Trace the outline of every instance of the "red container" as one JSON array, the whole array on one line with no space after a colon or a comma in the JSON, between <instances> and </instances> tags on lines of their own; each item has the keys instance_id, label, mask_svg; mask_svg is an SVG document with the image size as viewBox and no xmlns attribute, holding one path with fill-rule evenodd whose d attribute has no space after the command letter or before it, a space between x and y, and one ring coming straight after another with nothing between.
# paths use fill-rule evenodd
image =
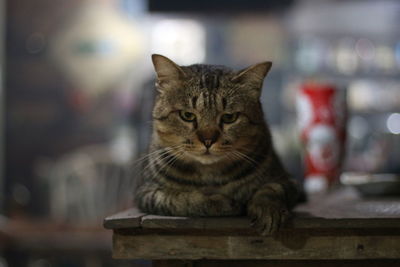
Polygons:
<instances>
[{"instance_id":1,"label":"red container","mask_svg":"<svg viewBox=\"0 0 400 267\"><path fill-rule=\"evenodd\" d=\"M325 191L333 184L337 181L340 172L344 154L344 149L346 133L346 121L347 115L345 90L339 89L333 85L313 82L306 82L301 87L297 99L298 120L299 124L301 140L304 145L305 177L304 184L306 192L311 193Z\"/></svg>"}]
</instances>

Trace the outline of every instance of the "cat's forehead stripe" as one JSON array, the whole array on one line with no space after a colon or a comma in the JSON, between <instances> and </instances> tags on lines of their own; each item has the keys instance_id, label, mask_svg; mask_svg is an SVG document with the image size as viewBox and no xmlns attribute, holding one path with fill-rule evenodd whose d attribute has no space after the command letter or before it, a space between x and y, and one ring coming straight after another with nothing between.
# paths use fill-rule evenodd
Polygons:
<instances>
[{"instance_id":1,"label":"cat's forehead stripe","mask_svg":"<svg viewBox=\"0 0 400 267\"><path fill-rule=\"evenodd\" d=\"M194 96L191 101L192 105L192 108L195 109L196 109L196 106L198 97L196 96Z\"/></svg>"},{"instance_id":2,"label":"cat's forehead stripe","mask_svg":"<svg viewBox=\"0 0 400 267\"><path fill-rule=\"evenodd\" d=\"M208 91L204 91L197 94L199 95L194 96L188 100L189 104L194 109L199 111L204 110L209 112L214 111L222 111L227 109L228 103L229 101L219 93L209 93Z\"/></svg>"},{"instance_id":3,"label":"cat's forehead stripe","mask_svg":"<svg viewBox=\"0 0 400 267\"><path fill-rule=\"evenodd\" d=\"M208 72L204 72L206 73L202 73L202 74L199 81L200 83L200 88L203 88L209 91L210 93L214 91L219 87L219 78L220 80L219 74L221 73L215 72L217 73Z\"/></svg>"},{"instance_id":4,"label":"cat's forehead stripe","mask_svg":"<svg viewBox=\"0 0 400 267\"><path fill-rule=\"evenodd\" d=\"M217 70L213 71L207 70L209 69L205 69L200 72L199 87L200 87L202 91L201 93L201 97L203 101L203 108L210 109L215 108L217 105L217 98L216 93L220 85L220 76L222 72Z\"/></svg>"},{"instance_id":5,"label":"cat's forehead stripe","mask_svg":"<svg viewBox=\"0 0 400 267\"><path fill-rule=\"evenodd\" d=\"M226 98L222 97L222 109L225 110L227 105L227 101Z\"/></svg>"}]
</instances>

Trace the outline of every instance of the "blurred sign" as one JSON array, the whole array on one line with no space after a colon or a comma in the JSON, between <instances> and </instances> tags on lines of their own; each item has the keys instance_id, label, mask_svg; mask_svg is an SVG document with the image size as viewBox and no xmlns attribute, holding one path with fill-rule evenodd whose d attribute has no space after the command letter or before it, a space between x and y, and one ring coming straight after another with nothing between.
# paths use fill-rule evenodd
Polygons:
<instances>
[{"instance_id":1,"label":"blurred sign","mask_svg":"<svg viewBox=\"0 0 400 267\"><path fill-rule=\"evenodd\" d=\"M204 61L206 53L206 34L204 26L195 20L183 19L166 19L155 23L152 33L151 39L152 45L152 52L165 55L174 59L180 64L186 65L187 64L200 63Z\"/></svg>"},{"instance_id":2,"label":"blurred sign","mask_svg":"<svg viewBox=\"0 0 400 267\"><path fill-rule=\"evenodd\" d=\"M273 62L275 68L282 66L285 56L285 50L286 38L284 34L284 30L278 20L274 18L270 18L251 16L243 16L235 19L227 32L229 33L227 43L229 44L226 48L233 63L239 65L249 65L255 62L265 61L268 60Z\"/></svg>"},{"instance_id":3,"label":"blurred sign","mask_svg":"<svg viewBox=\"0 0 400 267\"><path fill-rule=\"evenodd\" d=\"M98 93L108 88L118 81L124 73L126 73L134 61L142 51L143 47L141 35L132 23L123 17L120 12L111 5L91 3L83 6L82 8L70 22L65 29L58 33L52 43L52 56L66 74L76 86L90 91L92 93Z\"/></svg>"}]
</instances>

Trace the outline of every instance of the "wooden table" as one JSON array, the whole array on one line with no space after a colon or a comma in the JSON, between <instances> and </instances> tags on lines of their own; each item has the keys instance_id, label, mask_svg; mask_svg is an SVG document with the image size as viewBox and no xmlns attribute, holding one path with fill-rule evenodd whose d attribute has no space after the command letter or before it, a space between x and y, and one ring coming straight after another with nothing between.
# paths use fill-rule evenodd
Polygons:
<instances>
[{"instance_id":1,"label":"wooden table","mask_svg":"<svg viewBox=\"0 0 400 267\"><path fill-rule=\"evenodd\" d=\"M325 261L323 266L376 266L400 266L400 198L370 199L362 199L350 188L342 188L323 197L316 197L297 207L293 217L285 228L275 236L261 237L250 227L250 220L244 217L196 218L156 216L141 213L135 208L109 217L104 220L105 228L113 230L113 257L117 259L151 259L158 266L315 266L321 266L321 261Z\"/></svg>"}]
</instances>

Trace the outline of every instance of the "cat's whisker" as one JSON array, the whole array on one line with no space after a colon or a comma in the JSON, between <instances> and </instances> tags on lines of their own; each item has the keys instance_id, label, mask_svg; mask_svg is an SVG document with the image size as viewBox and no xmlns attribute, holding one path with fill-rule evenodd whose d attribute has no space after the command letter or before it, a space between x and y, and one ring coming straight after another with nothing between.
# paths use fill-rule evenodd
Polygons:
<instances>
[{"instance_id":1,"label":"cat's whisker","mask_svg":"<svg viewBox=\"0 0 400 267\"><path fill-rule=\"evenodd\" d=\"M157 153L163 152L162 153L166 152L167 148L162 148L157 150L156 150L149 153L133 161L132 164L135 165L142 162L153 155Z\"/></svg>"},{"instance_id":2,"label":"cat's whisker","mask_svg":"<svg viewBox=\"0 0 400 267\"><path fill-rule=\"evenodd\" d=\"M144 174L148 171L155 167L154 165L154 161L155 162L159 160L164 156L161 155L156 158L151 158L151 159L147 164L147 165L142 168L142 174ZM158 171L155 172L158 174Z\"/></svg>"},{"instance_id":3,"label":"cat's whisker","mask_svg":"<svg viewBox=\"0 0 400 267\"><path fill-rule=\"evenodd\" d=\"M182 151L175 151L175 153L173 153L169 156L172 157L165 162L165 163L160 166L159 167L155 175L158 176L160 173L162 171L168 167L170 167L173 161L174 162L175 162L177 157L178 153Z\"/></svg>"},{"instance_id":4,"label":"cat's whisker","mask_svg":"<svg viewBox=\"0 0 400 267\"><path fill-rule=\"evenodd\" d=\"M240 159L234 152L235 151L231 151L228 153L226 153L226 156L230 157L230 159L235 159L233 160Z\"/></svg>"},{"instance_id":5,"label":"cat's whisker","mask_svg":"<svg viewBox=\"0 0 400 267\"><path fill-rule=\"evenodd\" d=\"M184 152L185 151L178 151L177 156L176 154L172 162L166 167L168 168L167 171L172 167L173 167L174 164Z\"/></svg>"},{"instance_id":6,"label":"cat's whisker","mask_svg":"<svg viewBox=\"0 0 400 267\"><path fill-rule=\"evenodd\" d=\"M249 156L248 158L244 157L243 158L244 154L242 153L234 153L234 155L240 159L242 159L254 166L256 168L257 168L256 172L253 174L257 177L262 180L263 178L261 174L260 173L260 169L258 168L259 164L259 163L254 160L252 160ZM237 152L239 151L234 151Z\"/></svg>"},{"instance_id":7,"label":"cat's whisker","mask_svg":"<svg viewBox=\"0 0 400 267\"><path fill-rule=\"evenodd\" d=\"M238 153L236 152L238 151L232 151L232 155L233 155L237 158L235 159L244 160L244 161L249 163L253 165L254 165L254 163L250 161L242 155Z\"/></svg>"},{"instance_id":8,"label":"cat's whisker","mask_svg":"<svg viewBox=\"0 0 400 267\"><path fill-rule=\"evenodd\" d=\"M174 155L170 153L177 149L178 149L178 152L181 148L181 145L176 145L178 146L174 146L173 149L169 149L163 152L159 153L156 157L150 159L154 160L152 161L157 161L164 157L166 156L164 155L170 154L170 156L172 156ZM147 165L143 167L143 171L147 170L150 165L151 167L152 163L149 161ZM154 154L153 155L154 157Z\"/></svg>"},{"instance_id":9,"label":"cat's whisker","mask_svg":"<svg viewBox=\"0 0 400 267\"><path fill-rule=\"evenodd\" d=\"M256 172L252 174L255 175L258 179L262 180L263 178L262 174L259 172L261 172L259 167L258 169L257 166L255 166L253 162L248 161L248 159L244 158L239 154L232 153L232 156L233 154L236 158L237 159L242 159L248 162L254 166L256 167Z\"/></svg>"},{"instance_id":10,"label":"cat's whisker","mask_svg":"<svg viewBox=\"0 0 400 267\"><path fill-rule=\"evenodd\" d=\"M258 166L259 164L259 162L258 162L252 158L245 154L237 150L235 150L235 154L236 153L241 156L245 159L255 164L255 166Z\"/></svg>"},{"instance_id":11,"label":"cat's whisker","mask_svg":"<svg viewBox=\"0 0 400 267\"><path fill-rule=\"evenodd\" d=\"M236 149L235 150L242 153L244 152L245 153L250 153L254 152L254 148L245 147L241 147Z\"/></svg>"},{"instance_id":12,"label":"cat's whisker","mask_svg":"<svg viewBox=\"0 0 400 267\"><path fill-rule=\"evenodd\" d=\"M154 157L154 155L154 154L150 156L153 156L153 157L148 158L154 161L158 161L159 160L166 155L172 151L173 151L173 149L169 149L169 150L164 151L160 153ZM149 160L145 166L142 166L141 171L142 174L149 170L153 163Z\"/></svg>"},{"instance_id":13,"label":"cat's whisker","mask_svg":"<svg viewBox=\"0 0 400 267\"><path fill-rule=\"evenodd\" d=\"M132 167L138 167L136 166L149 158L155 154L160 153L160 155L162 154L166 154L171 151L175 149L180 147L180 145L176 145L178 146L167 147L156 150L149 153L137 159L133 162L132 163Z\"/></svg>"},{"instance_id":14,"label":"cat's whisker","mask_svg":"<svg viewBox=\"0 0 400 267\"><path fill-rule=\"evenodd\" d=\"M226 156L228 159L233 161L234 160L241 159L231 151L232 152L226 153Z\"/></svg>"},{"instance_id":15,"label":"cat's whisker","mask_svg":"<svg viewBox=\"0 0 400 267\"><path fill-rule=\"evenodd\" d=\"M182 146L180 145L176 145L178 146L174 146L173 149L168 149L167 151L160 153L155 157L151 158L154 160L152 161L157 161L163 158L164 157L173 157L174 155L174 153L179 152ZM164 156L167 155L170 154L169 156Z\"/></svg>"},{"instance_id":16,"label":"cat's whisker","mask_svg":"<svg viewBox=\"0 0 400 267\"><path fill-rule=\"evenodd\" d=\"M176 145L174 146L164 147L153 151L145 155L141 158L139 158L139 160L143 158L145 158L151 155L164 151L169 151L180 147L182 145Z\"/></svg>"}]
</instances>

